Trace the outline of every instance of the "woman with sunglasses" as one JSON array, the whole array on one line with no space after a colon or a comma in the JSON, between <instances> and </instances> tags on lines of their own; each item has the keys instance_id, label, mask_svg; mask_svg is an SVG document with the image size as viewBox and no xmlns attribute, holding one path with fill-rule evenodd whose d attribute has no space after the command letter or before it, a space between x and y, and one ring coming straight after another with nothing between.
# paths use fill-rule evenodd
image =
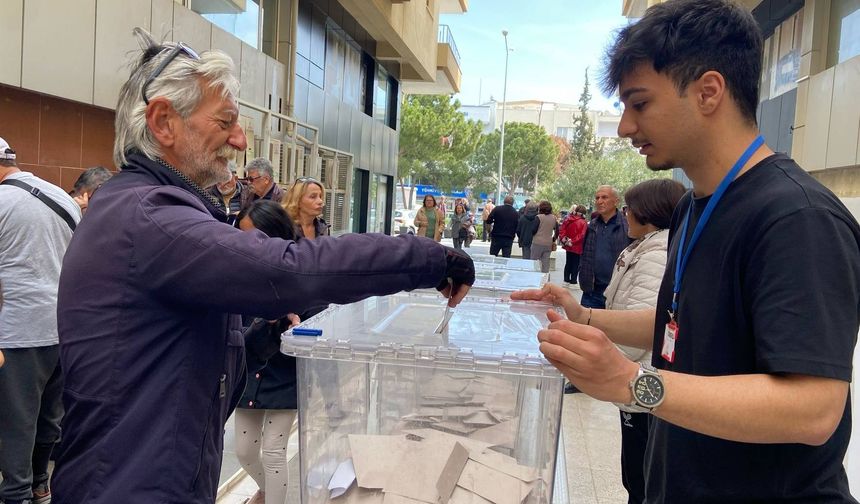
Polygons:
<instances>
[{"instance_id":1,"label":"woman with sunglasses","mask_svg":"<svg viewBox=\"0 0 860 504\"><path fill-rule=\"evenodd\" d=\"M299 322L298 315L290 314L283 319L272 321L256 318L252 319L246 333L247 385L235 412L236 455L245 470L258 485L258 492L245 502L249 504L284 503L287 491L288 478L286 449L289 437L297 418L297 383L295 358L276 352L257 352L248 339L253 336L259 339L269 333L274 334L273 341L279 341L279 336L283 331ZM244 231L260 230L268 236L291 240L299 240L293 221L279 203L269 200L259 200L237 215L237 226Z\"/></svg>"},{"instance_id":2,"label":"woman with sunglasses","mask_svg":"<svg viewBox=\"0 0 860 504\"><path fill-rule=\"evenodd\" d=\"M424 196L423 205L416 214L414 221L418 229L418 236L430 238L438 242L440 241L445 218L443 211L438 207L434 196L428 194Z\"/></svg>"},{"instance_id":3,"label":"woman with sunglasses","mask_svg":"<svg viewBox=\"0 0 860 504\"><path fill-rule=\"evenodd\" d=\"M312 239L318 236L325 236L330 234L330 227L322 217L325 198L325 189L320 182L310 177L301 177L294 182L283 199L284 208L295 223L299 236Z\"/></svg>"}]
</instances>

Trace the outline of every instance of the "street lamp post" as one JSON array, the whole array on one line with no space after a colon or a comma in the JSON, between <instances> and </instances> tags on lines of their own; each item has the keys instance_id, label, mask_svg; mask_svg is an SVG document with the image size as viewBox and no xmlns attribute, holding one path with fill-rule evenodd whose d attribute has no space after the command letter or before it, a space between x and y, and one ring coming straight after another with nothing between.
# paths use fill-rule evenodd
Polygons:
<instances>
[{"instance_id":1,"label":"street lamp post","mask_svg":"<svg viewBox=\"0 0 860 504\"><path fill-rule=\"evenodd\" d=\"M500 149L498 173L497 200L497 204L501 205L503 200L502 195L503 157L504 159L505 129L505 119L506 97L506 93L508 66L508 62L509 52L507 39L508 31L506 30L502 30L502 34L504 38L506 55L505 60L505 67L503 93L501 124L501 132Z\"/></svg>"}]
</instances>

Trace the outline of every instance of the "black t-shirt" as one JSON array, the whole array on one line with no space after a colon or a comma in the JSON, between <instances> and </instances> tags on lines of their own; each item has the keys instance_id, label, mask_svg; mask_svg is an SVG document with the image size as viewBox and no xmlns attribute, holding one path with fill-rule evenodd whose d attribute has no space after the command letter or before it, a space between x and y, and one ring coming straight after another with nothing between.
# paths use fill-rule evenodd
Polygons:
<instances>
[{"instance_id":1,"label":"black t-shirt","mask_svg":"<svg viewBox=\"0 0 860 504\"><path fill-rule=\"evenodd\" d=\"M709 199L685 196L676 209L671 226L669 259L658 299L652 362L658 368L704 376L763 373L774 374L790 373L851 380L852 357L860 322L860 227L839 200L786 156L772 155L735 180L724 194L689 257L679 297L678 333L673 364L661 357L664 330L669 317L680 226L691 202L693 210L687 235L691 234ZM850 397L837 430L825 444L817 447L799 444L754 444L726 441L687 430L653 417L647 456L647 502L678 503L776 502L831 503L856 502L849 494L846 474L842 464L851 433Z\"/></svg>"}]
</instances>

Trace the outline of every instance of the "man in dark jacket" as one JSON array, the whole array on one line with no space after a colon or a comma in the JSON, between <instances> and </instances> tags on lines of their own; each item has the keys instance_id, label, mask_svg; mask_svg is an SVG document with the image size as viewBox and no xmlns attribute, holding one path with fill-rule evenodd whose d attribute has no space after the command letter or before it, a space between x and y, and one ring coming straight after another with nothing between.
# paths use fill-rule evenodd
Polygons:
<instances>
[{"instance_id":1,"label":"man in dark jacket","mask_svg":"<svg viewBox=\"0 0 860 504\"><path fill-rule=\"evenodd\" d=\"M598 215L589 222L584 241L579 274L580 287L583 291L581 302L582 306L601 309L605 308L605 299L604 292L611 279L613 268L616 260L625 247L630 244L627 221L624 215L618 210L619 196L617 191L610 185L599 186L595 194L595 207Z\"/></svg>"},{"instance_id":2,"label":"man in dark jacket","mask_svg":"<svg viewBox=\"0 0 860 504\"><path fill-rule=\"evenodd\" d=\"M145 30L134 30L147 48L120 92L116 122L115 162L123 169L97 192L87 220L78 227L65 258L59 286L57 310L62 368L65 373L63 438L54 475L53 504L152 503L215 503L223 445L223 427L245 386L245 355L238 312L273 320L326 302L349 303L371 296L430 286L442 287L452 306L461 301L474 277L473 263L466 255L422 238L355 234L295 242L266 236L261 232L244 232L225 224L226 215L220 202L201 189L228 178L228 156L246 148L246 138L238 122L238 84L230 57L214 50L199 56L181 43L158 45Z\"/></svg>"},{"instance_id":3,"label":"man in dark jacket","mask_svg":"<svg viewBox=\"0 0 860 504\"><path fill-rule=\"evenodd\" d=\"M525 205L525 210L519 220L516 233L519 247L522 249L522 255L523 259L531 259L531 246L533 238L537 231L539 226L539 222L537 218L538 210L538 205L530 202Z\"/></svg>"},{"instance_id":4,"label":"man in dark jacket","mask_svg":"<svg viewBox=\"0 0 860 504\"><path fill-rule=\"evenodd\" d=\"M236 164L232 160L228 164L231 173L231 177L225 182L216 184L207 191L213 196L220 199L228 216L228 222L233 223L237 215L242 209L242 202L246 199L250 199L250 195L253 191L242 182L238 180L236 173Z\"/></svg>"},{"instance_id":5,"label":"man in dark jacket","mask_svg":"<svg viewBox=\"0 0 860 504\"><path fill-rule=\"evenodd\" d=\"M247 208L255 201L264 199L281 202L284 196L284 192L274 179L274 171L271 162L265 158L260 157L250 160L245 168L246 174L246 180L251 191L245 191L241 198L241 209Z\"/></svg>"},{"instance_id":6,"label":"man in dark jacket","mask_svg":"<svg viewBox=\"0 0 860 504\"><path fill-rule=\"evenodd\" d=\"M497 256L501 250L503 257L511 257L511 251L519 220L519 213L513 207L513 196L508 195L504 199L504 204L495 207L489 216L486 222L492 225L490 252L491 255Z\"/></svg>"}]
</instances>

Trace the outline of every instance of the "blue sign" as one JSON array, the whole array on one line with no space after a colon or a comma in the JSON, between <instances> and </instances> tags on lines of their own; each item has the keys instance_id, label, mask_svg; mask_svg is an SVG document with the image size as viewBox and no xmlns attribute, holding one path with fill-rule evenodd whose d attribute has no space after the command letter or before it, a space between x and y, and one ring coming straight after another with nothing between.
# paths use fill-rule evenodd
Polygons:
<instances>
[{"instance_id":1,"label":"blue sign","mask_svg":"<svg viewBox=\"0 0 860 504\"><path fill-rule=\"evenodd\" d=\"M415 184L416 194L418 197L422 197L428 194L435 196L446 196L458 198L466 198L467 196L465 190L458 190L451 191L447 194L443 194L440 190L431 185Z\"/></svg>"}]
</instances>

